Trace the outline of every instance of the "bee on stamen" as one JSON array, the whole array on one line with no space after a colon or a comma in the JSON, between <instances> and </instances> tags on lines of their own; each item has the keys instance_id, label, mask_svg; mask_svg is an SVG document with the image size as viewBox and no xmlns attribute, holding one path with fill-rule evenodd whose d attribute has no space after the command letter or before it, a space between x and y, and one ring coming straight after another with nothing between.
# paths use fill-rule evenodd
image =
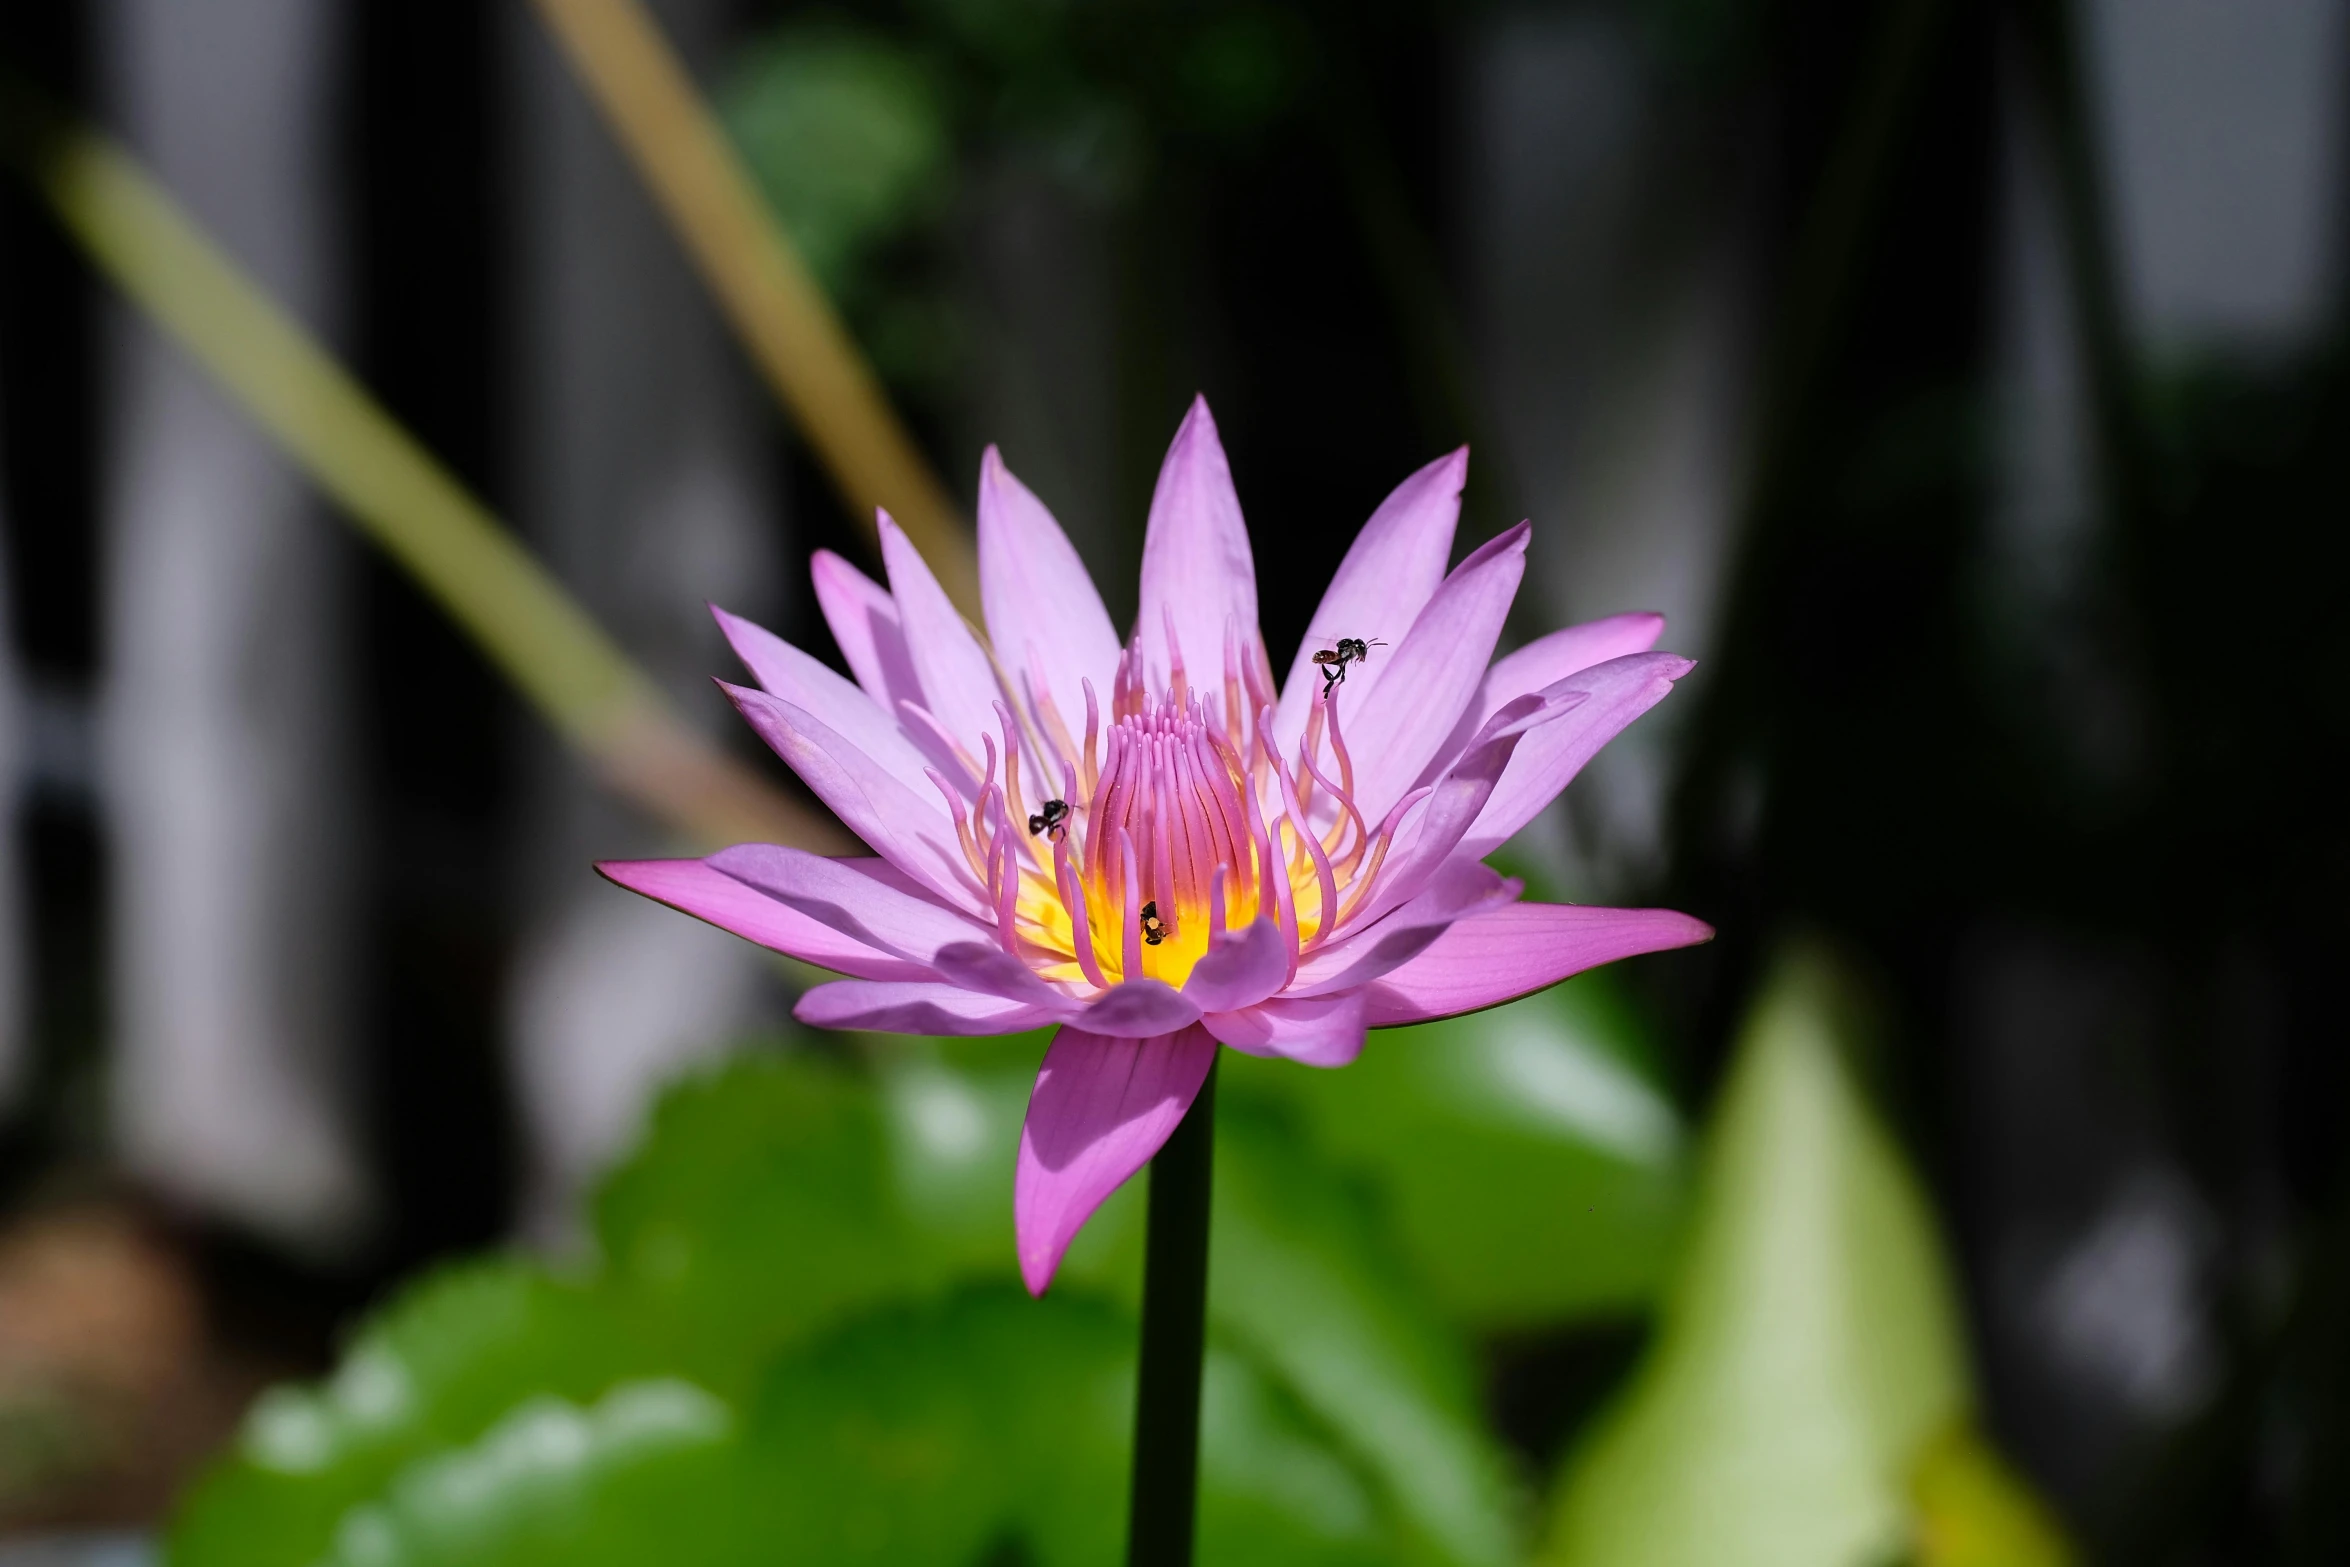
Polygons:
<instances>
[{"instance_id":1,"label":"bee on stamen","mask_svg":"<svg viewBox=\"0 0 2350 1567\"><path fill-rule=\"evenodd\" d=\"M1028 826L1032 837L1049 834L1057 841L1065 835L1070 808L1067 802L1057 798L1046 801L1039 812L1028 816Z\"/></svg>"},{"instance_id":2,"label":"bee on stamen","mask_svg":"<svg viewBox=\"0 0 2350 1567\"><path fill-rule=\"evenodd\" d=\"M1381 639L1340 638L1334 648L1317 651L1311 661L1321 669L1325 682L1325 698L1329 696L1337 684L1343 683L1349 664L1367 662L1369 648L1387 646Z\"/></svg>"},{"instance_id":3,"label":"bee on stamen","mask_svg":"<svg viewBox=\"0 0 2350 1567\"><path fill-rule=\"evenodd\" d=\"M1168 936L1168 928L1159 915L1157 903L1153 900L1145 903L1140 914L1140 922L1144 940L1147 945L1155 946L1161 944Z\"/></svg>"}]
</instances>

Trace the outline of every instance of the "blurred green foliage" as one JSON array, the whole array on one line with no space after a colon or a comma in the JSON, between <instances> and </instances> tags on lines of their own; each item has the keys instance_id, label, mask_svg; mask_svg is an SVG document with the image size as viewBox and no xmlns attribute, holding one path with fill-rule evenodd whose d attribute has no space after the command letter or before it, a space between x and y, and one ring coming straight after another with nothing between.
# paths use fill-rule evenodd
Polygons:
<instances>
[{"instance_id":1,"label":"blurred green foliage","mask_svg":"<svg viewBox=\"0 0 2350 1567\"><path fill-rule=\"evenodd\" d=\"M1234 1056L1220 1095L1202 1485L1202 1561L1501 1567L1527 1558L1533 1478L1492 1429L1482 1396L1478 1335L1637 1312L1672 1278L1658 1354L1569 1473L1553 1547L1560 1562L1819 1563L1847 1547L2032 1539L2038 1514L1962 1429L1968 1398L1946 1283L1916 1190L1846 1079L1830 1024L1799 973L1765 1003L1715 1129L1687 1255L1677 1263L1688 1136L1658 1086L1636 1018L1603 975L1474 1017L1376 1036L1358 1065L1332 1074ZM1042 1037L969 1041L871 1040L748 1054L669 1091L638 1150L594 1199L595 1262L571 1272L511 1257L458 1266L414 1286L367 1325L326 1384L268 1394L232 1454L189 1499L170 1540L174 1567L672 1562L698 1567L785 1560L1067 1567L1116 1559L1123 1523L1141 1245L1138 1182L1103 1208L1041 1303L1016 1287L1010 1197L1013 1154Z\"/></svg>"},{"instance_id":2,"label":"blurred green foliage","mask_svg":"<svg viewBox=\"0 0 2350 1567\"><path fill-rule=\"evenodd\" d=\"M669 1091L638 1150L594 1198L595 1263L570 1272L518 1259L487 1259L429 1277L379 1313L323 1386L272 1391L254 1410L236 1452L190 1497L171 1539L180 1566L625 1559L631 1549L686 1563L746 1560L744 1543L796 1538L810 1561L1106 1560L1121 1530L1141 1227L1136 1189L1119 1194L1087 1230L1045 1303L1016 1291L1010 1196L1013 1153L1042 1037L978 1041L864 1040L842 1058L805 1049L752 1053ZM1635 1306L1672 1219L1683 1134L1650 1077L1633 1018L1596 978L1482 1018L1380 1036L1352 1075L1236 1060L1219 1129L1202 1545L1216 1561L1506 1563L1521 1555L1524 1479L1483 1417L1473 1339L1480 1322ZM1497 1090L1430 1093L1444 1050L1553 1085L1536 1103ZM1590 1264L1538 1270L1539 1288L1492 1293L1530 1243ZM1442 1206L1491 1178L1480 1204L1504 1217L1445 1235ZM1627 1102L1643 1106L1643 1140L1612 1134Z\"/></svg>"},{"instance_id":3,"label":"blurred green foliage","mask_svg":"<svg viewBox=\"0 0 2350 1567\"><path fill-rule=\"evenodd\" d=\"M2000 1560L2021 1567L2066 1560L2060 1544L2022 1523L2033 1510L2000 1471L1944 1444L1970 1415L1971 1394L1954 1294L1923 1193L1858 1091L1851 1056L1858 1042L1849 985L1817 951L1783 958L1749 1019L1711 1128L1684 1256L1662 1306L1657 1341L1624 1397L1567 1465L1544 1559L1561 1567L1705 1567L1887 1562L1919 1553L1924 1541L1995 1541L2020 1553L1991 1558L1941 1551L1927 1560Z\"/></svg>"}]
</instances>

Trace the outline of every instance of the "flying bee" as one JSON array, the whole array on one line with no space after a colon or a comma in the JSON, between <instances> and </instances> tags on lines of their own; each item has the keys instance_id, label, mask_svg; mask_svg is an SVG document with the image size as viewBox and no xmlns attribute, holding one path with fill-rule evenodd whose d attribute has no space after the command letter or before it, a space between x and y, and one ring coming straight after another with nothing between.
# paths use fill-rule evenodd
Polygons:
<instances>
[{"instance_id":1,"label":"flying bee","mask_svg":"<svg viewBox=\"0 0 2350 1567\"><path fill-rule=\"evenodd\" d=\"M1313 656L1313 663L1321 667L1325 682L1326 698L1345 678L1349 664L1367 662L1369 648L1386 646L1383 640L1376 639L1340 638L1334 648L1317 651Z\"/></svg>"},{"instance_id":2,"label":"flying bee","mask_svg":"<svg viewBox=\"0 0 2350 1567\"><path fill-rule=\"evenodd\" d=\"M1157 903L1153 900L1145 903L1140 914L1140 922L1145 944L1153 946L1161 944L1168 936L1168 928L1159 915Z\"/></svg>"},{"instance_id":3,"label":"flying bee","mask_svg":"<svg viewBox=\"0 0 2350 1567\"><path fill-rule=\"evenodd\" d=\"M1070 809L1067 802L1057 798L1046 801L1039 812L1028 816L1028 824L1032 837L1050 834L1056 841L1065 835Z\"/></svg>"}]
</instances>

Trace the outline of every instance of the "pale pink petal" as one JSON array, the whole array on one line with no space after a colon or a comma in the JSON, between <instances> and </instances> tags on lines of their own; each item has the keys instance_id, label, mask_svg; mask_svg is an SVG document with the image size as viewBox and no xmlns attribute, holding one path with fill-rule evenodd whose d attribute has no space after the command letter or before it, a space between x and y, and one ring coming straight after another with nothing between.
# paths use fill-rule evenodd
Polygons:
<instances>
[{"instance_id":1,"label":"pale pink petal","mask_svg":"<svg viewBox=\"0 0 2350 1567\"><path fill-rule=\"evenodd\" d=\"M1376 924L1340 938L1308 955L1282 993L1291 998L1315 996L1359 987L1410 960L1429 945L1454 921L1516 900L1524 886L1475 860L1458 855L1443 864L1418 894Z\"/></svg>"},{"instance_id":2,"label":"pale pink petal","mask_svg":"<svg viewBox=\"0 0 2350 1567\"><path fill-rule=\"evenodd\" d=\"M1172 666L1166 639L1170 625L1177 637L1191 688L1212 691L1221 688L1227 623L1235 624L1243 638L1253 641L1258 628L1257 595L1252 553L1227 461L1204 397L1195 399L1164 460L1150 509L1140 575L1140 605L1136 624L1152 689L1164 689Z\"/></svg>"},{"instance_id":3,"label":"pale pink petal","mask_svg":"<svg viewBox=\"0 0 2350 1567\"><path fill-rule=\"evenodd\" d=\"M1209 1014L1201 1022L1219 1041L1252 1055L1282 1058L1310 1066L1337 1067L1349 1064L1360 1054L1366 1028L1366 992L1359 989L1335 995L1300 999L1276 998L1241 1011Z\"/></svg>"},{"instance_id":4,"label":"pale pink petal","mask_svg":"<svg viewBox=\"0 0 2350 1567\"><path fill-rule=\"evenodd\" d=\"M1446 579L1389 658L1386 670L1368 702L1356 702L1350 693L1352 677L1336 691L1347 743L1360 771L1356 802L1368 820L1378 822L1409 790L1473 701L1523 574L1529 527L1523 522L1474 552Z\"/></svg>"},{"instance_id":5,"label":"pale pink petal","mask_svg":"<svg viewBox=\"0 0 2350 1567\"><path fill-rule=\"evenodd\" d=\"M1465 446L1423 467L1396 487L1365 524L1333 577L1309 625L1281 694L1275 729L1285 753L1293 749L1304 730L1315 694L1324 682L1311 656L1345 638L1382 639L1390 646L1349 671L1346 684L1355 712L1384 678L1391 656L1445 577L1468 465Z\"/></svg>"},{"instance_id":6,"label":"pale pink petal","mask_svg":"<svg viewBox=\"0 0 2350 1567\"><path fill-rule=\"evenodd\" d=\"M969 916L943 906L925 893L873 874L887 865L880 860L832 859L787 846L751 844L735 846L708 857L706 864L769 898L855 940L931 969L931 956L945 945L989 940L990 930Z\"/></svg>"},{"instance_id":7,"label":"pale pink petal","mask_svg":"<svg viewBox=\"0 0 2350 1567\"><path fill-rule=\"evenodd\" d=\"M1006 467L992 444L983 455L978 504L978 541L982 596L988 630L996 653L1026 698L1030 679L1051 698L1074 739L1082 740L1085 679L1090 679L1097 694L1109 692L1121 644L1080 557L1046 507Z\"/></svg>"},{"instance_id":8,"label":"pale pink petal","mask_svg":"<svg viewBox=\"0 0 2350 1567\"><path fill-rule=\"evenodd\" d=\"M1457 922L1416 958L1369 986L1368 1022L1373 1027L1397 1026L1460 1014L1506 1002L1593 967L1636 955L1709 941L1714 932L1706 923L1676 911L1520 903Z\"/></svg>"},{"instance_id":9,"label":"pale pink petal","mask_svg":"<svg viewBox=\"0 0 2350 1567\"><path fill-rule=\"evenodd\" d=\"M811 561L811 576L819 607L858 684L884 713L894 718L902 701L921 702L921 685L905 641L898 608L888 591L832 551L818 550Z\"/></svg>"},{"instance_id":10,"label":"pale pink petal","mask_svg":"<svg viewBox=\"0 0 2350 1567\"><path fill-rule=\"evenodd\" d=\"M1204 1011L1227 1011L1254 1004L1282 988L1289 975L1289 946L1276 920L1260 917L1244 930L1227 932L1211 942L1210 950L1195 964L1182 993Z\"/></svg>"},{"instance_id":11,"label":"pale pink petal","mask_svg":"<svg viewBox=\"0 0 2350 1567\"><path fill-rule=\"evenodd\" d=\"M1145 977L1125 981L1083 1001L1045 980L997 944L963 943L940 948L930 960L942 978L971 990L1036 1008L1042 1015L1092 1031L1124 1037L1143 1037L1176 1031L1198 1020L1201 1009L1195 1002L1161 981Z\"/></svg>"},{"instance_id":12,"label":"pale pink petal","mask_svg":"<svg viewBox=\"0 0 2350 1567\"><path fill-rule=\"evenodd\" d=\"M1519 698L1491 719L1481 737L1435 787L1424 803L1408 814L1400 845L1359 903L1345 912L1341 935L1368 928L1421 893L1460 849L1461 840L1480 816L1521 741L1544 725L1559 722L1583 697L1573 693L1555 701L1540 697Z\"/></svg>"},{"instance_id":13,"label":"pale pink petal","mask_svg":"<svg viewBox=\"0 0 2350 1567\"><path fill-rule=\"evenodd\" d=\"M719 682L749 723L850 830L940 902L978 916L987 912L943 806L935 794L925 800L804 709L759 692Z\"/></svg>"},{"instance_id":14,"label":"pale pink petal","mask_svg":"<svg viewBox=\"0 0 2350 1567\"><path fill-rule=\"evenodd\" d=\"M1486 674L1477 698L1447 741L1421 774L1420 782L1429 782L1447 766L1493 713L1519 696L1537 692L1575 673L1623 656L1651 650L1666 625L1662 615L1636 611L1554 631L1499 659Z\"/></svg>"},{"instance_id":15,"label":"pale pink petal","mask_svg":"<svg viewBox=\"0 0 2350 1567\"><path fill-rule=\"evenodd\" d=\"M882 552L910 654L924 694L921 703L973 760L983 756L983 735L995 733L1000 727L994 705L1003 694L984 650L913 545L886 512L877 516Z\"/></svg>"},{"instance_id":16,"label":"pale pink petal","mask_svg":"<svg viewBox=\"0 0 2350 1567\"><path fill-rule=\"evenodd\" d=\"M1197 1022L1201 1011L1197 1004L1160 980L1144 977L1123 981L1084 1005L1076 1021L1091 1032L1120 1037L1147 1037L1175 1032Z\"/></svg>"},{"instance_id":17,"label":"pale pink petal","mask_svg":"<svg viewBox=\"0 0 2350 1567\"><path fill-rule=\"evenodd\" d=\"M1106 1037L1066 1026L1058 1033L1041 1064L1022 1133L1015 1178L1015 1215L1021 1269L1029 1291L1042 1295L1072 1240L1103 1201L1157 1153L1188 1111L1215 1059L1216 1041L1197 1026L1153 1038Z\"/></svg>"},{"instance_id":18,"label":"pale pink petal","mask_svg":"<svg viewBox=\"0 0 2350 1567\"><path fill-rule=\"evenodd\" d=\"M924 772L929 763L904 734L893 712L884 712L863 690L810 655L754 623L712 605L713 614L734 651L767 693L811 713L917 793L931 792Z\"/></svg>"},{"instance_id":19,"label":"pale pink petal","mask_svg":"<svg viewBox=\"0 0 2350 1567\"><path fill-rule=\"evenodd\" d=\"M1660 700L1692 665L1691 661L1667 653L1639 653L1612 660L1568 677L1545 690L1549 697L1580 689L1588 698L1563 718L1528 735L1461 847L1463 852L1482 858L1504 843L1551 802L1600 748Z\"/></svg>"},{"instance_id":20,"label":"pale pink petal","mask_svg":"<svg viewBox=\"0 0 2350 1567\"><path fill-rule=\"evenodd\" d=\"M698 859L599 862L595 868L611 881L758 944L819 966L868 980L893 981L925 980L934 977L928 966L874 947L773 899Z\"/></svg>"},{"instance_id":21,"label":"pale pink petal","mask_svg":"<svg viewBox=\"0 0 2350 1567\"><path fill-rule=\"evenodd\" d=\"M793 1016L812 1027L936 1036L983 1036L1026 1031L1052 1022L1051 1015L1039 1009L938 982L880 983L847 980L816 986L801 997Z\"/></svg>"}]
</instances>

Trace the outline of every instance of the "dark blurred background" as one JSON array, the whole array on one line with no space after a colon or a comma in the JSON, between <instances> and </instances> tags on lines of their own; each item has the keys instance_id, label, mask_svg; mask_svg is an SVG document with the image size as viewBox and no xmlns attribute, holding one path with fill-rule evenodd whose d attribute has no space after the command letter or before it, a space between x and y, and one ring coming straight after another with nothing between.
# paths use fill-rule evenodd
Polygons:
<instances>
[{"instance_id":1,"label":"dark blurred background","mask_svg":"<svg viewBox=\"0 0 2350 1567\"><path fill-rule=\"evenodd\" d=\"M1660 609L1700 670L1526 835L1520 856L1575 899L1675 902L1717 924L1712 948L1637 970L1669 1032L1677 1098L1702 1108L1763 955L1789 933L1823 933L1864 958L1895 1005L1875 1081L1956 1243L1993 1431L2102 1560L2221 1562L2350 1560L2350 1086L2338 993L2349 969L2350 381L2340 282L2350 186L2350 8L2335 0L1565 0L1554 5L953 0L797 5L670 0L656 7L958 496L991 439L1067 525L1123 616L1158 456L1193 390L1212 400L1250 521L1276 668L1360 521L1404 472L1464 440L1474 451L1462 549L1529 515L1535 539L1513 637L1626 608ZM86 1354L155 1439L65 1481L0 1452L0 1522L145 1524L263 1380L319 1369L349 1316L423 1262L517 1234L564 1246L572 1196L632 1135L650 1086L791 999L752 950L596 884L590 858L659 849L661 833L597 792L427 598L354 538L193 369L96 280L19 182L0 188L0 473L7 651L0 673L0 1187L0 1358ZM714 598L835 657L804 581L810 549L871 550L743 363L666 229L524 5L433 0L56 0L0 12L0 56L116 131L719 734ZM1606 1334L1497 1361L1495 1404L1537 1442L1627 1354Z\"/></svg>"}]
</instances>

